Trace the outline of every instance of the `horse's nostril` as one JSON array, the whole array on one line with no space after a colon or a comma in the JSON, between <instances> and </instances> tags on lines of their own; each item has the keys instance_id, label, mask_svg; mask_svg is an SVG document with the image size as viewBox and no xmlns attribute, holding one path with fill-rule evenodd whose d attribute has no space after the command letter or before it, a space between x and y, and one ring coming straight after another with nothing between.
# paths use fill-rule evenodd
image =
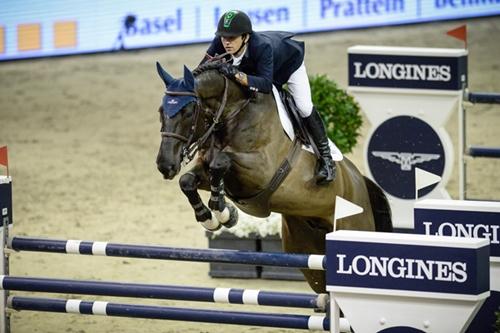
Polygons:
<instances>
[{"instance_id":1,"label":"horse's nostril","mask_svg":"<svg viewBox=\"0 0 500 333\"><path fill-rule=\"evenodd\" d=\"M170 178L173 174L175 177L176 172L176 168L174 164L168 163L161 163L157 164L157 167L160 172L161 173L166 176L170 176Z\"/></svg>"},{"instance_id":2,"label":"horse's nostril","mask_svg":"<svg viewBox=\"0 0 500 333\"><path fill-rule=\"evenodd\" d=\"M163 176L164 179L172 179L177 175L177 171L174 164L158 164L157 167L159 171Z\"/></svg>"}]
</instances>

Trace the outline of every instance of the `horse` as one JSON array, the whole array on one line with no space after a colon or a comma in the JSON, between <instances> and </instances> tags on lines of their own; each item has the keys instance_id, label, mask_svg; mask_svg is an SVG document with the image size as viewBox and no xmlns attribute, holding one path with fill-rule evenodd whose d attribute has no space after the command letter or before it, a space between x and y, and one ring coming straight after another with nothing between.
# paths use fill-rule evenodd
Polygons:
<instances>
[{"instance_id":1,"label":"horse","mask_svg":"<svg viewBox=\"0 0 500 333\"><path fill-rule=\"evenodd\" d=\"M364 208L363 213L337 220L337 229L377 231L392 232L391 210L386 196L376 184L362 175L353 163L346 157L336 163L336 178L327 185L317 185L314 176L316 156L303 149L298 139L291 141L282 129L273 94L253 93L219 72L220 62L215 61L201 65L192 72L184 65L184 77L176 80L157 63L157 70L166 87L166 92L159 110L160 114L162 140L156 160L158 169L165 179L172 180L180 171L183 160L192 159L197 151L193 167L179 178L179 184L194 210L197 221L210 231L216 230L222 226L231 227L237 223L237 211L234 204L245 213L259 217L267 217L272 211L282 214L282 248L286 253L325 254L325 235L333 230L336 195ZM325 292L325 275L323 271L301 270L308 283L316 293ZM198 189L212 192L207 207L202 201L198 193ZM180 105L176 114L167 114L164 110L172 110L172 105ZM233 202L226 201L225 197Z\"/></svg>"}]
</instances>

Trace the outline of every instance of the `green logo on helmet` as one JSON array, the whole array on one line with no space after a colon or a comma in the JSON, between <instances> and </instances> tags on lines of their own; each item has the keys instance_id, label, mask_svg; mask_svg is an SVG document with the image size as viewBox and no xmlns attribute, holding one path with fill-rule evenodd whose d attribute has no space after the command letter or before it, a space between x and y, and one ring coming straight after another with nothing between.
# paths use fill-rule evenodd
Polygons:
<instances>
[{"instance_id":1,"label":"green logo on helmet","mask_svg":"<svg viewBox=\"0 0 500 333\"><path fill-rule=\"evenodd\" d=\"M224 19L224 28L230 28L231 23L235 16L236 16L237 12L237 11L232 10L234 11L229 11L225 14Z\"/></svg>"}]
</instances>

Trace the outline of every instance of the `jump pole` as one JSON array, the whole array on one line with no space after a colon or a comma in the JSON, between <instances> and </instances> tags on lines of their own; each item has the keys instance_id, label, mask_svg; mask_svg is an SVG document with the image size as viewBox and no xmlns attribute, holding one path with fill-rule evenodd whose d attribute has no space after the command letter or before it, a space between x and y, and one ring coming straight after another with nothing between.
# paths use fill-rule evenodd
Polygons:
<instances>
[{"instance_id":1,"label":"jump pole","mask_svg":"<svg viewBox=\"0 0 500 333\"><path fill-rule=\"evenodd\" d=\"M140 298L161 299L237 304L305 308L326 310L328 299L327 294L321 294L291 293L232 288L207 288L187 286L158 285L148 284L89 281L62 279L42 278L7 276L0 276L0 289L33 292L43 292L63 294L73 294L107 296Z\"/></svg>"},{"instance_id":2,"label":"jump pole","mask_svg":"<svg viewBox=\"0 0 500 333\"><path fill-rule=\"evenodd\" d=\"M208 310L181 308L114 303L99 301L89 301L56 299L13 296L8 298L8 307L17 310L45 311L48 312L71 313L87 315L101 315L123 317L154 319L174 320L195 322L216 323L254 326L328 331L330 326L329 319L325 316L312 315L314 316L283 314L274 314L243 312Z\"/></svg>"},{"instance_id":3,"label":"jump pole","mask_svg":"<svg viewBox=\"0 0 500 333\"><path fill-rule=\"evenodd\" d=\"M462 200L467 198L467 165L471 158L500 158L500 147L492 147L470 146L468 145L466 132L467 128L467 110L462 104L462 107L459 115L461 119L459 123L459 132L462 137L460 141L459 152L459 160L462 167L459 171L459 198ZM500 93L482 92L472 92L467 89L464 89L464 100L473 104L500 104Z\"/></svg>"},{"instance_id":4,"label":"jump pole","mask_svg":"<svg viewBox=\"0 0 500 333\"><path fill-rule=\"evenodd\" d=\"M324 255L310 255L279 253L244 251L220 249L206 249L178 248L158 246L123 244L94 241L70 240L61 240L21 237L16 236L9 240L8 247L17 251L29 251L68 254L94 255L135 258L204 262L211 262L258 265L267 266L290 267L306 269L322 270L326 270L326 259Z\"/></svg>"}]
</instances>

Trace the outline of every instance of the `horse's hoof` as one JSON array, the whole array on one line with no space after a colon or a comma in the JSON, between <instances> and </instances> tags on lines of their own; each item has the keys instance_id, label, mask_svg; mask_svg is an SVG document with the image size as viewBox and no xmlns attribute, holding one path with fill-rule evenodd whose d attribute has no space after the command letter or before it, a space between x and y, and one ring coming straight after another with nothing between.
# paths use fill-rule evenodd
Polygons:
<instances>
[{"instance_id":1,"label":"horse's hoof","mask_svg":"<svg viewBox=\"0 0 500 333\"><path fill-rule=\"evenodd\" d=\"M231 216L231 215L227 205L223 210L222 212L218 210L212 210L213 216L214 214L216 218L220 223L224 224L229 221Z\"/></svg>"},{"instance_id":2,"label":"horse's hoof","mask_svg":"<svg viewBox=\"0 0 500 333\"><path fill-rule=\"evenodd\" d=\"M323 294L318 294L318 296L316 300L316 307L314 308L314 312L317 313L324 313L328 312L330 304L330 302L329 295L327 294L321 293Z\"/></svg>"},{"instance_id":3,"label":"horse's hoof","mask_svg":"<svg viewBox=\"0 0 500 333\"><path fill-rule=\"evenodd\" d=\"M208 231L213 232L218 230L223 226L215 219L208 219L210 220L200 221L198 222Z\"/></svg>"},{"instance_id":4,"label":"horse's hoof","mask_svg":"<svg viewBox=\"0 0 500 333\"><path fill-rule=\"evenodd\" d=\"M233 206L228 204L226 209L230 210L229 211L229 218L227 222L223 223L223 226L227 228L231 228L235 226L237 224L238 220L238 213L237 209Z\"/></svg>"}]
</instances>

